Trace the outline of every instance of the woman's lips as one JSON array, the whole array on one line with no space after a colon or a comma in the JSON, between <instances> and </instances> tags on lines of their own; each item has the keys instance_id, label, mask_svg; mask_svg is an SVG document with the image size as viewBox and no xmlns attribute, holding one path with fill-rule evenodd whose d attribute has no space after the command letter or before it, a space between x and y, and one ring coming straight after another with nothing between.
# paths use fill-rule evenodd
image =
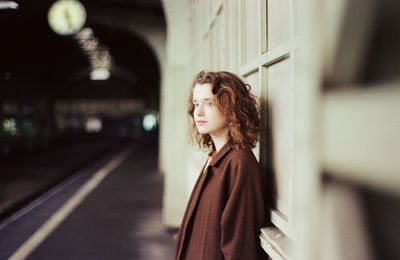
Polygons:
<instances>
[{"instance_id":1,"label":"woman's lips","mask_svg":"<svg viewBox=\"0 0 400 260\"><path fill-rule=\"evenodd\" d=\"M195 122L199 125L201 125L207 123L207 121L203 120L198 120Z\"/></svg>"}]
</instances>

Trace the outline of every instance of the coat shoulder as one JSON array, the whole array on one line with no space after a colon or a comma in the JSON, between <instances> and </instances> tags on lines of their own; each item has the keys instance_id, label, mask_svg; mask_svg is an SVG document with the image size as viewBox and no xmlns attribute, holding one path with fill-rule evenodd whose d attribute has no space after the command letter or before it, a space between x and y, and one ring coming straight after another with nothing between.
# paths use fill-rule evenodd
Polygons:
<instances>
[{"instance_id":1,"label":"coat shoulder","mask_svg":"<svg viewBox=\"0 0 400 260\"><path fill-rule=\"evenodd\" d=\"M260 166L255 156L251 150L233 150L230 155L229 158L229 163L231 168L234 173L239 173L244 172L247 174L252 173L257 175L260 170Z\"/></svg>"},{"instance_id":2,"label":"coat shoulder","mask_svg":"<svg viewBox=\"0 0 400 260\"><path fill-rule=\"evenodd\" d=\"M254 164L258 165L258 162L254 154L251 150L232 150L230 156L229 156L232 163L236 165L239 164Z\"/></svg>"}]
</instances>

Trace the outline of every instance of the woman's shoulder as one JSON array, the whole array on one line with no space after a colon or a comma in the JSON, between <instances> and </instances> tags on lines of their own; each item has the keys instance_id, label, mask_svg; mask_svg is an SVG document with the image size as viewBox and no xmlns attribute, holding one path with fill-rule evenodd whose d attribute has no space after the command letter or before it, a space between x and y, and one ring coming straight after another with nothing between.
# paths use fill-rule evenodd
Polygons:
<instances>
[{"instance_id":1,"label":"woman's shoulder","mask_svg":"<svg viewBox=\"0 0 400 260\"><path fill-rule=\"evenodd\" d=\"M248 149L232 149L232 151L230 153L229 159L233 165L244 164L251 164L258 165L258 162L252 150Z\"/></svg>"},{"instance_id":2,"label":"woman's shoulder","mask_svg":"<svg viewBox=\"0 0 400 260\"><path fill-rule=\"evenodd\" d=\"M232 150L229 155L228 162L227 175L234 180L239 180L243 183L247 183L247 182L251 183L259 181L260 177L260 166L252 150L248 149L242 150Z\"/></svg>"}]
</instances>

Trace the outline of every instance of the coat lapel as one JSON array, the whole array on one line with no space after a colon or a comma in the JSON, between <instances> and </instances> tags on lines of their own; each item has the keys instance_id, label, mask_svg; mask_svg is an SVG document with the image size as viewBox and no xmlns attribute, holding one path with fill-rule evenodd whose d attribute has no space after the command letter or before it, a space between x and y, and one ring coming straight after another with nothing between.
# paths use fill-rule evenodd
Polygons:
<instances>
[{"instance_id":1,"label":"coat lapel","mask_svg":"<svg viewBox=\"0 0 400 260\"><path fill-rule=\"evenodd\" d=\"M210 170L210 167L212 167L218 163L223 157L231 148L229 144L225 144L221 149L216 155L216 156L210 163L205 172L203 172L204 170L204 166L201 172L202 176L203 175L201 178L197 189L195 189L195 193L193 197L193 201L190 204L190 206L187 217L187 223L185 223L185 227L192 217L194 211L197 206L201 192L202 192L206 179L209 174Z\"/></svg>"},{"instance_id":2,"label":"coat lapel","mask_svg":"<svg viewBox=\"0 0 400 260\"><path fill-rule=\"evenodd\" d=\"M187 229L191 220L193 217L194 212L197 207L201 193L203 189L210 171L210 167L212 167L218 163L231 148L229 144L227 142L220 150L216 155L214 159L210 162L209 166L204 170L205 165L200 173L201 175L198 185L195 186L193 196L189 202L189 206L187 214L184 220L183 227L182 237L180 245L178 252L178 256L177 259L181 259L182 249L184 246L186 238L187 233Z\"/></svg>"}]
</instances>

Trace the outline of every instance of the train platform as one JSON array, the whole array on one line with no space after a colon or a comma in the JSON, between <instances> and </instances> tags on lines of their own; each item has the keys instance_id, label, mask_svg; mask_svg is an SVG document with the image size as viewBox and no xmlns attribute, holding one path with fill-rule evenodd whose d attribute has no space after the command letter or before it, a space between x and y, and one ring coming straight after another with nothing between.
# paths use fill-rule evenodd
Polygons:
<instances>
[{"instance_id":1,"label":"train platform","mask_svg":"<svg viewBox=\"0 0 400 260\"><path fill-rule=\"evenodd\" d=\"M78 133L77 134L61 135L54 139L45 147L34 147L24 150L11 152L8 154L0 153L0 222L8 217L16 211L68 177L80 169L89 165L103 157L108 153L114 153L129 142L133 142L133 140L120 138L114 136L98 135L93 135Z\"/></svg>"},{"instance_id":2,"label":"train platform","mask_svg":"<svg viewBox=\"0 0 400 260\"><path fill-rule=\"evenodd\" d=\"M161 222L161 216L163 177L157 170L157 142L152 139L135 144L130 144L117 153L103 158L95 163L80 170L52 189L4 221L0 225L0 259L136 259L141 260L172 259L175 242L172 235Z\"/></svg>"}]
</instances>

